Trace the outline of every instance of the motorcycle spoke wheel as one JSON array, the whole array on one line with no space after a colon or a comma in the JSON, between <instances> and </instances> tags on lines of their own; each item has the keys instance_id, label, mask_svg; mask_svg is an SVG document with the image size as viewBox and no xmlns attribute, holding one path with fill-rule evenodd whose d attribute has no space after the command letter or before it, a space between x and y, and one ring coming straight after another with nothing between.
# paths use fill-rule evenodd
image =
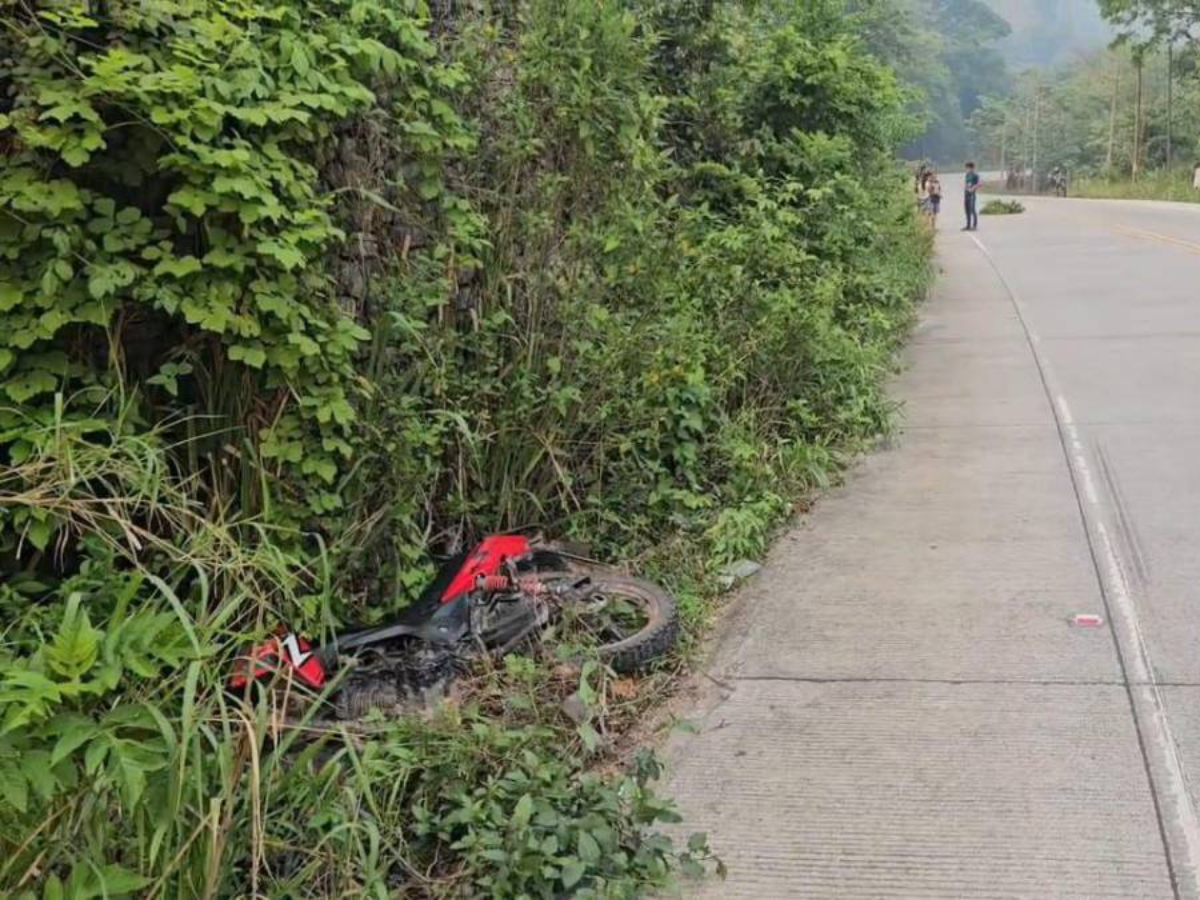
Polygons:
<instances>
[{"instance_id":1,"label":"motorcycle spoke wheel","mask_svg":"<svg viewBox=\"0 0 1200 900\"><path fill-rule=\"evenodd\" d=\"M678 622L674 600L658 587L650 582L613 573L589 573L589 586L563 605L549 636L568 654L596 655L618 673L627 674L644 669L667 653L674 644L678 633ZM572 581L580 581L579 575L571 575Z\"/></svg>"}]
</instances>

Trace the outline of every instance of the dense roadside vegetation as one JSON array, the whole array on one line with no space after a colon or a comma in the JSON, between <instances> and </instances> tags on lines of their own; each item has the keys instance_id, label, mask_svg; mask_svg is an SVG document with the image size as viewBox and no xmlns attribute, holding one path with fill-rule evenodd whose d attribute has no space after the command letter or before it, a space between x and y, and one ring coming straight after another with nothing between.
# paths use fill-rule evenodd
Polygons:
<instances>
[{"instance_id":1,"label":"dense roadside vegetation","mask_svg":"<svg viewBox=\"0 0 1200 900\"><path fill-rule=\"evenodd\" d=\"M652 789L654 758L599 765L630 694L593 665L573 674L524 658L484 674L460 704L428 719L386 723L303 747L297 733L273 734L270 709L224 695L220 679L236 649L284 619L318 635L346 621L376 620L403 605L431 574L430 553L456 549L484 531L536 524L590 543L607 559L633 559L671 584L694 635L723 564L758 552L795 497L887 425L890 407L879 387L927 277L927 247L893 151L912 136L907 94L862 43L845 3L548 0L427 6L415 0L112 0L102 3L2 1L0 12L0 895L26 897L636 896L705 854L702 840L680 855L653 827L673 814ZM554 702L570 691L591 713L581 725Z\"/></svg>"}]
</instances>

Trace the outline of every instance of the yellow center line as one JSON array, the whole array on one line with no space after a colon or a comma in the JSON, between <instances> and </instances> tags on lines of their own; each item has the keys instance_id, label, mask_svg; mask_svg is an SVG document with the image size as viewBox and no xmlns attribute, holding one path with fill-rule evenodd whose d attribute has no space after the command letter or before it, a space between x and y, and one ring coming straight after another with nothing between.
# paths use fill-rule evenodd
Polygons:
<instances>
[{"instance_id":1,"label":"yellow center line","mask_svg":"<svg viewBox=\"0 0 1200 900\"><path fill-rule=\"evenodd\" d=\"M1189 241L1171 236L1121 225L1106 226L1109 230L1122 235L1160 242L1179 247L1196 255L1200 255L1200 243Z\"/></svg>"},{"instance_id":2,"label":"yellow center line","mask_svg":"<svg viewBox=\"0 0 1200 900\"><path fill-rule=\"evenodd\" d=\"M1124 236L1171 245L1200 256L1200 242L1195 242L1180 238L1130 226L1105 224L1099 226L1110 232ZM1098 225L1094 220L1085 216L1067 213L1062 217L1074 221L1081 225L1094 227Z\"/></svg>"}]
</instances>

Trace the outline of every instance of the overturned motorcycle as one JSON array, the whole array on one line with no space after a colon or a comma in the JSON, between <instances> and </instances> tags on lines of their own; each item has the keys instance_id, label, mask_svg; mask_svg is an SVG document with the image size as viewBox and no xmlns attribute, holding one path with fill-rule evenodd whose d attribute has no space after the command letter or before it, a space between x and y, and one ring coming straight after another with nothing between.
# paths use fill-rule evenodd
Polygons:
<instances>
[{"instance_id":1,"label":"overturned motorcycle","mask_svg":"<svg viewBox=\"0 0 1200 900\"><path fill-rule=\"evenodd\" d=\"M320 648L285 628L238 659L228 683L232 691L246 692L256 685L283 685L291 693L319 695L332 687L328 709L335 718L355 720L373 709L390 710L425 703L446 693L456 675L481 657L498 658L540 640L575 652L593 654L618 673L638 672L666 653L674 643L678 628L674 600L655 585L582 560L557 546L516 535L494 535L447 563L415 602L387 624L340 633Z\"/></svg>"}]
</instances>

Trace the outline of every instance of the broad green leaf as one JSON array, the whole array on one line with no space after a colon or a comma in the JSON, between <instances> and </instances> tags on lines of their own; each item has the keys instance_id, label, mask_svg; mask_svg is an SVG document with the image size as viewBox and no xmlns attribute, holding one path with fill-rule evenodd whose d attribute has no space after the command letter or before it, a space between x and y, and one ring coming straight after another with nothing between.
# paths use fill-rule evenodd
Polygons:
<instances>
[{"instance_id":1,"label":"broad green leaf","mask_svg":"<svg viewBox=\"0 0 1200 900\"><path fill-rule=\"evenodd\" d=\"M22 403L39 394L47 394L59 386L59 379L54 377L52 373L36 368L30 372L23 372L4 383L5 394L11 397L14 402Z\"/></svg>"},{"instance_id":2,"label":"broad green leaf","mask_svg":"<svg viewBox=\"0 0 1200 900\"><path fill-rule=\"evenodd\" d=\"M9 669L0 683L0 704L6 704L4 722L4 731L44 716L49 712L51 706L59 703L62 699L60 686L39 672L23 669Z\"/></svg>"},{"instance_id":3,"label":"broad green leaf","mask_svg":"<svg viewBox=\"0 0 1200 900\"><path fill-rule=\"evenodd\" d=\"M182 257L172 257L166 258L157 263L153 270L153 275L168 275L178 278L183 278L202 270L202 263L195 256L187 255Z\"/></svg>"},{"instance_id":4,"label":"broad green leaf","mask_svg":"<svg viewBox=\"0 0 1200 900\"><path fill-rule=\"evenodd\" d=\"M28 807L28 784L23 773L15 766L10 763L0 765L0 799L4 800L7 805L21 813L27 812Z\"/></svg>"},{"instance_id":5,"label":"broad green leaf","mask_svg":"<svg viewBox=\"0 0 1200 900\"><path fill-rule=\"evenodd\" d=\"M90 776L96 774L104 763L109 753L110 745L106 735L103 739L94 741L89 744L85 753L84 764L85 772Z\"/></svg>"},{"instance_id":6,"label":"broad green leaf","mask_svg":"<svg viewBox=\"0 0 1200 900\"><path fill-rule=\"evenodd\" d=\"M292 47L291 64L296 73L302 77L307 75L310 70L310 64L303 42L295 42Z\"/></svg>"},{"instance_id":7,"label":"broad green leaf","mask_svg":"<svg viewBox=\"0 0 1200 900\"><path fill-rule=\"evenodd\" d=\"M0 282L0 312L6 312L15 308L22 302L23 296L23 292L16 286L11 283L5 282Z\"/></svg>"},{"instance_id":8,"label":"broad green leaf","mask_svg":"<svg viewBox=\"0 0 1200 900\"><path fill-rule=\"evenodd\" d=\"M590 753L596 752L602 744L602 740L598 732L590 724L584 723L578 727L577 732L586 750Z\"/></svg>"},{"instance_id":9,"label":"broad green leaf","mask_svg":"<svg viewBox=\"0 0 1200 900\"><path fill-rule=\"evenodd\" d=\"M593 836L588 831L581 831L578 836L578 850L580 858L587 863L596 863L601 857L601 850L599 845Z\"/></svg>"},{"instance_id":10,"label":"broad green leaf","mask_svg":"<svg viewBox=\"0 0 1200 900\"><path fill-rule=\"evenodd\" d=\"M56 522L50 518L31 520L26 527L25 536L37 550L42 551L46 550L56 530Z\"/></svg>"},{"instance_id":11,"label":"broad green leaf","mask_svg":"<svg viewBox=\"0 0 1200 900\"><path fill-rule=\"evenodd\" d=\"M522 829L528 826L531 820L534 809L532 797L528 794L523 794L518 801L514 808L512 816L512 824L517 829Z\"/></svg>"},{"instance_id":12,"label":"broad green leaf","mask_svg":"<svg viewBox=\"0 0 1200 900\"><path fill-rule=\"evenodd\" d=\"M88 279L88 290L91 297L98 300L112 295L122 288L127 287L135 281L140 270L125 260L120 260L114 263L94 266L91 270Z\"/></svg>"},{"instance_id":13,"label":"broad green leaf","mask_svg":"<svg viewBox=\"0 0 1200 900\"><path fill-rule=\"evenodd\" d=\"M47 879L44 885L41 900L71 900L67 896L61 879L56 874L51 874Z\"/></svg>"},{"instance_id":14,"label":"broad green leaf","mask_svg":"<svg viewBox=\"0 0 1200 900\"><path fill-rule=\"evenodd\" d=\"M222 247L211 249L204 257L202 263L222 268L227 268L242 271L246 268L249 260L245 254L233 251Z\"/></svg>"},{"instance_id":15,"label":"broad green leaf","mask_svg":"<svg viewBox=\"0 0 1200 900\"><path fill-rule=\"evenodd\" d=\"M61 154L63 161L73 168L77 168L86 164L91 157L91 153L81 145L75 145L63 150Z\"/></svg>"},{"instance_id":16,"label":"broad green leaf","mask_svg":"<svg viewBox=\"0 0 1200 900\"><path fill-rule=\"evenodd\" d=\"M120 749L115 744L114 749L116 757L119 775L119 785L124 803L128 809L135 809L146 788L147 781L144 768L137 759Z\"/></svg>"},{"instance_id":17,"label":"broad green leaf","mask_svg":"<svg viewBox=\"0 0 1200 900\"><path fill-rule=\"evenodd\" d=\"M50 761L50 754L43 750L26 750L21 757L21 770L30 785L43 801L48 801L53 797L58 785L53 773Z\"/></svg>"},{"instance_id":18,"label":"broad green leaf","mask_svg":"<svg viewBox=\"0 0 1200 900\"><path fill-rule=\"evenodd\" d=\"M24 192L21 197L14 200L13 204L16 209L26 212L40 212L52 217L57 217L68 211L83 210L83 201L78 187L71 181L61 180L44 181L37 184L36 189Z\"/></svg>"},{"instance_id":19,"label":"broad green leaf","mask_svg":"<svg viewBox=\"0 0 1200 900\"><path fill-rule=\"evenodd\" d=\"M187 186L177 190L168 197L168 203L179 207L196 217L200 217L211 207L218 206L220 199L218 195L191 186Z\"/></svg>"},{"instance_id":20,"label":"broad green leaf","mask_svg":"<svg viewBox=\"0 0 1200 900\"><path fill-rule=\"evenodd\" d=\"M327 484L332 484L337 475L337 465L333 460L327 457L313 454L305 457L300 470L305 474L314 474Z\"/></svg>"},{"instance_id":21,"label":"broad green leaf","mask_svg":"<svg viewBox=\"0 0 1200 900\"><path fill-rule=\"evenodd\" d=\"M161 386L173 397L178 397L178 376L190 374L193 367L188 363L177 364L173 363L165 363L154 376L147 379L147 384Z\"/></svg>"},{"instance_id":22,"label":"broad green leaf","mask_svg":"<svg viewBox=\"0 0 1200 900\"><path fill-rule=\"evenodd\" d=\"M83 304L76 308L75 315L78 322L97 325L103 327L107 326L111 315L110 303L97 301Z\"/></svg>"},{"instance_id":23,"label":"broad green leaf","mask_svg":"<svg viewBox=\"0 0 1200 900\"><path fill-rule=\"evenodd\" d=\"M101 870L98 881L98 886L110 896L127 894L141 890L151 883L151 879L114 864L104 866Z\"/></svg>"},{"instance_id":24,"label":"broad green leaf","mask_svg":"<svg viewBox=\"0 0 1200 900\"><path fill-rule=\"evenodd\" d=\"M76 714L64 714L51 719L52 733L60 735L50 756L50 765L55 766L68 757L77 749L97 735L99 730L94 721L84 716Z\"/></svg>"},{"instance_id":25,"label":"broad green leaf","mask_svg":"<svg viewBox=\"0 0 1200 900\"><path fill-rule=\"evenodd\" d=\"M688 858L680 861L680 870L687 877L695 879L702 879L706 874L702 863L694 859Z\"/></svg>"},{"instance_id":26,"label":"broad green leaf","mask_svg":"<svg viewBox=\"0 0 1200 900\"><path fill-rule=\"evenodd\" d=\"M82 594L74 593L69 598L61 624L53 640L46 649L46 659L52 670L68 679L77 680L95 664L100 650L102 633L91 625L87 610L82 605Z\"/></svg>"},{"instance_id":27,"label":"broad green leaf","mask_svg":"<svg viewBox=\"0 0 1200 900\"><path fill-rule=\"evenodd\" d=\"M347 425L355 420L355 413L353 408L345 399L339 399L329 406L334 421L341 425Z\"/></svg>"},{"instance_id":28,"label":"broad green leaf","mask_svg":"<svg viewBox=\"0 0 1200 900\"><path fill-rule=\"evenodd\" d=\"M253 368L262 368L266 360L266 351L260 346L235 344L228 349L229 360L240 361Z\"/></svg>"},{"instance_id":29,"label":"broad green leaf","mask_svg":"<svg viewBox=\"0 0 1200 900\"><path fill-rule=\"evenodd\" d=\"M586 866L577 859L572 858L567 860L563 867L561 876L562 884L565 889L570 890L578 884L586 872Z\"/></svg>"},{"instance_id":30,"label":"broad green leaf","mask_svg":"<svg viewBox=\"0 0 1200 900\"><path fill-rule=\"evenodd\" d=\"M275 259L285 270L290 271L304 264L305 258L302 252L294 245L275 240L259 242L257 249L259 254Z\"/></svg>"}]
</instances>

